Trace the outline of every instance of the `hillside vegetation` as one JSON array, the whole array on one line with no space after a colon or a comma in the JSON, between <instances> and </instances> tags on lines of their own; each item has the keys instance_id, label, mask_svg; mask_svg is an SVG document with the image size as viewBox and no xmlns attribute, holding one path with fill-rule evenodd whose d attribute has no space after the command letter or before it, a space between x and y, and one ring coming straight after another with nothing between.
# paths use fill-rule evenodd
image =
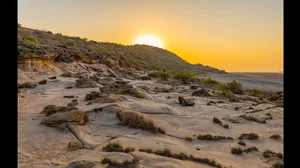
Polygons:
<instances>
[{"instance_id":1,"label":"hillside vegetation","mask_svg":"<svg viewBox=\"0 0 300 168\"><path fill-rule=\"evenodd\" d=\"M175 54L164 49L146 45L124 45L106 42L98 42L84 38L76 37L71 37L57 33L55 34L50 31L42 30L36 30L22 27L18 27L18 60L35 59L51 59L57 61L69 62L80 61L87 63L102 63L114 69L117 68L133 68L137 70L151 71L154 70L171 72L182 71L187 71L201 73L226 73L225 71L199 64L190 64Z\"/></svg>"}]
</instances>

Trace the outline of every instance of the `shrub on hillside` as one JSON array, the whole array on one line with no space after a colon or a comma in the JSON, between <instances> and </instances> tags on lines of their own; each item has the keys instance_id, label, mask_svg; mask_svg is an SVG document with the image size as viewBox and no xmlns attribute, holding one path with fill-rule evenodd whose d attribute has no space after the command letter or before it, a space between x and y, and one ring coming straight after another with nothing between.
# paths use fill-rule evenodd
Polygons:
<instances>
[{"instance_id":1,"label":"shrub on hillside","mask_svg":"<svg viewBox=\"0 0 300 168\"><path fill-rule=\"evenodd\" d=\"M148 75L146 76L153 78L159 78L163 80L168 80L169 76L169 74L165 72L159 71L158 72L154 72L148 73Z\"/></svg>"},{"instance_id":2,"label":"shrub on hillside","mask_svg":"<svg viewBox=\"0 0 300 168\"><path fill-rule=\"evenodd\" d=\"M219 82L215 80L214 80L209 77L210 78L205 78L207 79L203 78L199 79L197 78L198 79L197 82L198 84L206 86L212 86L210 87L216 86Z\"/></svg>"},{"instance_id":3,"label":"shrub on hillside","mask_svg":"<svg viewBox=\"0 0 300 168\"><path fill-rule=\"evenodd\" d=\"M27 36L23 37L23 42L26 47L31 48L36 48L37 44L38 44L38 40L32 36Z\"/></svg>"},{"instance_id":4,"label":"shrub on hillside","mask_svg":"<svg viewBox=\"0 0 300 168\"><path fill-rule=\"evenodd\" d=\"M165 72L160 72L159 76L160 78L161 79L165 81L168 80L169 76L169 74Z\"/></svg>"},{"instance_id":5,"label":"shrub on hillside","mask_svg":"<svg viewBox=\"0 0 300 168\"><path fill-rule=\"evenodd\" d=\"M242 94L242 84L241 83L234 80L232 82L228 82L226 87L228 87L226 88L236 94Z\"/></svg>"},{"instance_id":6,"label":"shrub on hillside","mask_svg":"<svg viewBox=\"0 0 300 168\"><path fill-rule=\"evenodd\" d=\"M104 62L105 65L107 65L107 67L111 68L112 66L112 62L108 59L107 58Z\"/></svg>"},{"instance_id":7,"label":"shrub on hillside","mask_svg":"<svg viewBox=\"0 0 300 168\"><path fill-rule=\"evenodd\" d=\"M248 89L248 93L250 96L254 96L257 97L262 94L262 91L258 89L254 88L249 90Z\"/></svg>"},{"instance_id":8,"label":"shrub on hillside","mask_svg":"<svg viewBox=\"0 0 300 168\"><path fill-rule=\"evenodd\" d=\"M178 72L174 73L173 78L179 80L183 81L181 82L186 82L191 81L195 78L195 74L188 72L180 71L182 72Z\"/></svg>"}]
</instances>

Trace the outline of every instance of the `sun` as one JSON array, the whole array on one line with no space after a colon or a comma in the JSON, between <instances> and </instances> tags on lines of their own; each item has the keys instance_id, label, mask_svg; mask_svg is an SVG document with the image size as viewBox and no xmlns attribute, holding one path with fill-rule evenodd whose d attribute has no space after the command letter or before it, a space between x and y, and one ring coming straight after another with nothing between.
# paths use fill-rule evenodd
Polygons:
<instances>
[{"instance_id":1,"label":"sun","mask_svg":"<svg viewBox=\"0 0 300 168\"><path fill-rule=\"evenodd\" d=\"M163 48L163 44L159 37L158 37L155 35L144 35L142 36L141 36L135 39L134 43L132 44L144 44L153 46L161 48Z\"/></svg>"}]
</instances>

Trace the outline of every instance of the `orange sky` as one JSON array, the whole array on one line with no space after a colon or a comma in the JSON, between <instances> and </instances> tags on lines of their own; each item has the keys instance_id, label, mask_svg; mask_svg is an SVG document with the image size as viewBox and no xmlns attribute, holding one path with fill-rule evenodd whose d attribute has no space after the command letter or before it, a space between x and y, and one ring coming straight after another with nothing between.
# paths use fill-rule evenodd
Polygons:
<instances>
[{"instance_id":1,"label":"orange sky","mask_svg":"<svg viewBox=\"0 0 300 168\"><path fill-rule=\"evenodd\" d=\"M149 1L127 0L18 0L18 22L26 27L49 30L56 33L60 33L72 36L76 36L85 37L92 40L114 42L129 45L139 36L147 34L153 34L160 37L164 44L164 48L176 54L191 63L199 63L210 66L230 72L277 72L283 70L283 0L183 0L153 0Z\"/></svg>"}]
</instances>

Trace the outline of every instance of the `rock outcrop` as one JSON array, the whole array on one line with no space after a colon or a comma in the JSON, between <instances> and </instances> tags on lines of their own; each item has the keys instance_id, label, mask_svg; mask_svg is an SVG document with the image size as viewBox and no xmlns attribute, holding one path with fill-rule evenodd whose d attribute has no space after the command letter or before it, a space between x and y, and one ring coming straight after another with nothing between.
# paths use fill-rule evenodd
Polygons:
<instances>
[{"instance_id":1,"label":"rock outcrop","mask_svg":"<svg viewBox=\"0 0 300 168\"><path fill-rule=\"evenodd\" d=\"M190 99L186 99L182 97L179 96L178 98L179 104L181 104L183 106L194 106L195 103L191 100Z\"/></svg>"},{"instance_id":2,"label":"rock outcrop","mask_svg":"<svg viewBox=\"0 0 300 168\"><path fill-rule=\"evenodd\" d=\"M58 126L61 124L68 122L73 122L79 125L83 125L85 122L85 112L76 110L72 110L74 111L70 111L61 113L56 113L51 115L43 120L42 123L43 124L47 126L53 127Z\"/></svg>"}]
</instances>

